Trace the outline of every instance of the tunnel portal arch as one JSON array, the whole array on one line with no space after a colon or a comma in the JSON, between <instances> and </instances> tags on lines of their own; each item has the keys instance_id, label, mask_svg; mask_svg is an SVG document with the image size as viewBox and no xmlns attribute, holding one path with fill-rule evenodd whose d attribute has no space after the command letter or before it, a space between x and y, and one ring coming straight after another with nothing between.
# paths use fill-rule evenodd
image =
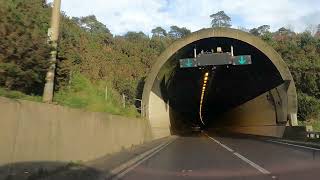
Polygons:
<instances>
[{"instance_id":1,"label":"tunnel portal arch","mask_svg":"<svg viewBox=\"0 0 320 180\"><path fill-rule=\"evenodd\" d=\"M146 79L142 96L144 113L150 124L154 138L163 137L172 134L173 122L170 112L170 105L169 100L164 97L168 95L161 93L162 84L167 82L163 79L169 78L168 74L174 70L174 66L168 65L169 60L176 56L179 56L179 51L195 42L200 42L206 39L213 38L222 38L233 39L247 44L259 50L271 62L278 72L283 82L282 84L272 89L259 98L271 99L274 103L274 110L275 118L268 124L264 124L260 125L255 123L244 124L236 126L232 125L223 127L243 133L276 136L282 136L285 125L291 124L295 126L297 119L297 96L294 82L290 72L286 64L278 53L266 43L259 38L248 33L239 30L228 28L211 28L207 29L203 29L193 33L188 36L173 43L157 58L151 70ZM249 102L242 105L242 107L232 111L237 111L237 117L240 111L243 115L244 113L243 107L256 106L254 101ZM178 112L174 116L180 116Z\"/></svg>"}]
</instances>

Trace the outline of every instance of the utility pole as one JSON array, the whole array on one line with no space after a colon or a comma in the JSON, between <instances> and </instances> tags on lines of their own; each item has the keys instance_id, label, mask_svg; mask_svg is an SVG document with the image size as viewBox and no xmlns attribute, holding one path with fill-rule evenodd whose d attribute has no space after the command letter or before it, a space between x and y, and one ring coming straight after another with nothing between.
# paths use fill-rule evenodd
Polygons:
<instances>
[{"instance_id":1,"label":"utility pole","mask_svg":"<svg viewBox=\"0 0 320 180\"><path fill-rule=\"evenodd\" d=\"M43 102L50 103L51 103L53 99L54 83L56 66L57 56L57 51L59 34L60 14L61 0L54 0L53 8L52 9L51 26L48 31L49 42L52 49L50 53L49 66L49 68L46 75L46 82L43 93Z\"/></svg>"}]
</instances>

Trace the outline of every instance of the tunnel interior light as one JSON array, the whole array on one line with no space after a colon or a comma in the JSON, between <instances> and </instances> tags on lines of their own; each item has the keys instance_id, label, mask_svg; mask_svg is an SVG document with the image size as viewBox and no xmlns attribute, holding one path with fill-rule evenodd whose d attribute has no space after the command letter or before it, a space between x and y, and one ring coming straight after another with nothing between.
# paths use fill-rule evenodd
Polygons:
<instances>
[{"instance_id":1,"label":"tunnel interior light","mask_svg":"<svg viewBox=\"0 0 320 180\"><path fill-rule=\"evenodd\" d=\"M207 82L208 80L209 72L206 72L204 75L204 79L202 89L201 95L200 106L199 113L200 119L202 124L205 125L203 121L202 112L203 103L205 91L206 91Z\"/></svg>"}]
</instances>

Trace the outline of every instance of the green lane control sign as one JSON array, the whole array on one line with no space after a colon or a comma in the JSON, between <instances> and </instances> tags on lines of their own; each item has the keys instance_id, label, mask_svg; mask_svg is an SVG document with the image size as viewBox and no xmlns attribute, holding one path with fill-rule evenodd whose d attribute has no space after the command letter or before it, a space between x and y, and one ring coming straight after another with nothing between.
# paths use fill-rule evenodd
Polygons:
<instances>
[{"instance_id":1,"label":"green lane control sign","mask_svg":"<svg viewBox=\"0 0 320 180\"><path fill-rule=\"evenodd\" d=\"M195 59L193 58L188 58L184 59L180 59L180 68L188 68L197 67L197 63Z\"/></svg>"},{"instance_id":2,"label":"green lane control sign","mask_svg":"<svg viewBox=\"0 0 320 180\"><path fill-rule=\"evenodd\" d=\"M239 64L243 65L244 64L248 61L243 57L245 56L240 56L240 59L238 60Z\"/></svg>"},{"instance_id":3,"label":"green lane control sign","mask_svg":"<svg viewBox=\"0 0 320 180\"><path fill-rule=\"evenodd\" d=\"M233 65L245 65L252 64L251 57L250 55L239 55L241 56L236 56L232 57L233 61Z\"/></svg>"}]
</instances>

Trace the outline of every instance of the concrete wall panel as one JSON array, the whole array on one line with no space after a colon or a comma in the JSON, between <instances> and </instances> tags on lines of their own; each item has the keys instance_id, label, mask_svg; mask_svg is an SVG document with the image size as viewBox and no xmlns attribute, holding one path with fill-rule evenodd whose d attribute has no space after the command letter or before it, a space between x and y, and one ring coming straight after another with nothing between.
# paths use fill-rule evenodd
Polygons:
<instances>
[{"instance_id":1,"label":"concrete wall panel","mask_svg":"<svg viewBox=\"0 0 320 180\"><path fill-rule=\"evenodd\" d=\"M112 153L119 151L122 149L151 140L151 133L149 124L146 120L121 117L105 113L89 112L64 107L33 102L12 100L0 97L0 125L1 129L0 134L0 165L16 162L37 161L85 161L90 160Z\"/></svg>"}]
</instances>

